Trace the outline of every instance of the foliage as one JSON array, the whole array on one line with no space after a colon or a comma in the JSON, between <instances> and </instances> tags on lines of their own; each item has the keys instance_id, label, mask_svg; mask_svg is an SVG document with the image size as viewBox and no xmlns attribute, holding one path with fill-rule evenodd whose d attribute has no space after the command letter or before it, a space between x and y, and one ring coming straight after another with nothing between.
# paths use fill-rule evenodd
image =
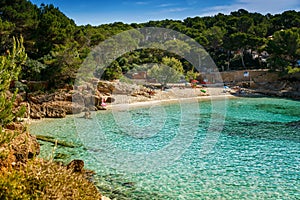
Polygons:
<instances>
[{"instance_id":1,"label":"foliage","mask_svg":"<svg viewBox=\"0 0 300 200\"><path fill-rule=\"evenodd\" d=\"M187 81L193 80L198 78L197 77L201 74L199 72L195 72L194 68L192 69L188 71L187 70L186 76L187 77L185 77Z\"/></svg>"},{"instance_id":2,"label":"foliage","mask_svg":"<svg viewBox=\"0 0 300 200\"><path fill-rule=\"evenodd\" d=\"M22 67L22 70L19 78L31 81L37 81L41 80L41 72L47 68L47 65L46 65L42 63L37 60L32 59L28 58L26 62Z\"/></svg>"},{"instance_id":3,"label":"foliage","mask_svg":"<svg viewBox=\"0 0 300 200\"><path fill-rule=\"evenodd\" d=\"M290 74L299 73L300 71L300 67L294 67L294 68L290 66L288 66L286 70L287 70L288 74Z\"/></svg>"},{"instance_id":4,"label":"foliage","mask_svg":"<svg viewBox=\"0 0 300 200\"><path fill-rule=\"evenodd\" d=\"M117 35L118 33L135 28L152 27L159 27L171 29L187 35L194 39L207 50L220 70L234 70L244 68L264 68L266 64L257 58L264 47L270 55L269 67L283 70L289 65L294 66L296 58L299 58L299 51L291 51L297 43L294 39L295 32L299 34L300 22L300 11L287 11L277 15L254 13L250 13L242 8L227 15L220 13L214 16L204 17L189 17L183 20L171 20L151 21L139 24L125 24L121 22L117 22L110 24L103 24L98 26L86 25L77 26L73 20L68 17L52 4L48 5L43 4L39 7L26 0L1 0L0 5L0 54L11 47L12 36L23 35L26 52L30 58L27 64L22 68L21 79L50 81L53 87L59 87L65 83L73 83L76 76L77 71L92 49L101 42L113 36L119 37L118 40L127 47L137 46L135 38L144 41L138 33ZM97 75L109 80L118 78L136 66L147 63L161 63L163 57L174 57L182 62L185 73L194 67L182 59L192 48L178 38L173 39L157 45L158 49L143 49L128 53L120 52L121 56L107 66L103 66L107 71L99 69ZM278 51L276 47L284 47L287 43L291 48L286 51ZM161 44L170 52L159 51ZM124 47L117 48L118 43L113 50L118 51ZM275 40L268 40L272 35ZM92 69L97 68L97 64L89 63L95 65ZM258 56L253 57L252 52ZM280 33L281 29L285 33ZM276 63L274 67L272 63Z\"/></svg>"},{"instance_id":5,"label":"foliage","mask_svg":"<svg viewBox=\"0 0 300 200\"><path fill-rule=\"evenodd\" d=\"M291 64L295 66L300 56L300 28L296 29L295 28L291 29L283 30L275 32L273 37L269 40L267 45L266 50L271 53L271 56L269 60L269 64L275 68L280 70L283 71ZM275 60L276 62L273 61Z\"/></svg>"},{"instance_id":6,"label":"foliage","mask_svg":"<svg viewBox=\"0 0 300 200\"><path fill-rule=\"evenodd\" d=\"M0 172L0 199L102 199L98 191L94 185L86 179L85 175L80 173L75 173L65 167L53 162L47 162L35 159L28 162L27 165L18 169L13 169L10 171L5 170Z\"/></svg>"},{"instance_id":7,"label":"foliage","mask_svg":"<svg viewBox=\"0 0 300 200\"><path fill-rule=\"evenodd\" d=\"M151 78L155 78L162 86L166 86L168 82L169 83L174 83L179 81L180 77L183 73L183 69L182 64L180 61L175 58L164 57L162 60L162 65L159 65L155 64L152 68L148 70L148 74Z\"/></svg>"},{"instance_id":8,"label":"foliage","mask_svg":"<svg viewBox=\"0 0 300 200\"><path fill-rule=\"evenodd\" d=\"M13 105L16 98L17 90L13 95L9 95L9 91L10 85L13 81L17 81L20 71L21 73L22 66L25 62L27 57L23 44L23 39L21 36L20 40L13 38L14 44L13 42L13 47L11 51L7 51L7 56L0 56L0 125L2 126L7 124L14 120L17 117L21 116L24 111L23 109L16 113L13 112Z\"/></svg>"},{"instance_id":9,"label":"foliage","mask_svg":"<svg viewBox=\"0 0 300 200\"><path fill-rule=\"evenodd\" d=\"M0 146L2 146L2 145L10 143L18 134L17 132L11 131L4 131L2 127L0 125ZM2 157L0 155L0 161ZM1 154L1 150L0 152Z\"/></svg>"}]
</instances>

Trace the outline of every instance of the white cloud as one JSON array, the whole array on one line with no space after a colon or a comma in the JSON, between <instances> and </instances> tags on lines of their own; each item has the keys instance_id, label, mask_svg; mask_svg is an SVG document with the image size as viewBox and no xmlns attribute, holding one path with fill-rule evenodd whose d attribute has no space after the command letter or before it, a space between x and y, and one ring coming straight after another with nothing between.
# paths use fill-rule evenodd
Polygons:
<instances>
[{"instance_id":1,"label":"white cloud","mask_svg":"<svg viewBox=\"0 0 300 200\"><path fill-rule=\"evenodd\" d=\"M228 5L210 7L202 10L201 16L209 16L214 15L220 13L228 14L233 11L237 11L239 9L244 9L250 12L256 12L264 14L270 13L273 14L277 13L281 13L287 10L300 10L300 4L299 0L270 0L266 1L256 0L238 0L233 3Z\"/></svg>"},{"instance_id":2,"label":"white cloud","mask_svg":"<svg viewBox=\"0 0 300 200\"><path fill-rule=\"evenodd\" d=\"M149 2L145 1L139 1L134 3L137 5L145 5L149 4Z\"/></svg>"},{"instance_id":3,"label":"white cloud","mask_svg":"<svg viewBox=\"0 0 300 200\"><path fill-rule=\"evenodd\" d=\"M167 3L165 4L161 4L156 7L162 7L160 8L164 7L168 7L178 5L178 4Z\"/></svg>"},{"instance_id":4,"label":"white cloud","mask_svg":"<svg viewBox=\"0 0 300 200\"><path fill-rule=\"evenodd\" d=\"M186 10L189 8L172 8L164 10L164 12L181 12Z\"/></svg>"}]
</instances>

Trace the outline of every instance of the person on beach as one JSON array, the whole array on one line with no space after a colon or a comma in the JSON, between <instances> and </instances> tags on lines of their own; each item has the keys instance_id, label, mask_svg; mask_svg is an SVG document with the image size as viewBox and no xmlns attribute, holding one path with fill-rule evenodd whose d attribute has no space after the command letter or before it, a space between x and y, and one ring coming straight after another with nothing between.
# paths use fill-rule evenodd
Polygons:
<instances>
[{"instance_id":1,"label":"person on beach","mask_svg":"<svg viewBox=\"0 0 300 200\"><path fill-rule=\"evenodd\" d=\"M104 107L106 107L105 99L103 97L102 99L101 106Z\"/></svg>"}]
</instances>

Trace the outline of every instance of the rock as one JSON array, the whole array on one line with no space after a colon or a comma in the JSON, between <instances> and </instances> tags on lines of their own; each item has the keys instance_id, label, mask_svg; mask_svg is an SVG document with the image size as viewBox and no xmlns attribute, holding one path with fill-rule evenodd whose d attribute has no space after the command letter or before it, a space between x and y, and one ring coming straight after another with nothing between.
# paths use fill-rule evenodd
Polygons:
<instances>
[{"instance_id":1,"label":"rock","mask_svg":"<svg viewBox=\"0 0 300 200\"><path fill-rule=\"evenodd\" d=\"M84 107L81 106L81 105L74 103L72 105L72 113L67 112L67 114L77 114L82 112L84 108Z\"/></svg>"},{"instance_id":2,"label":"rock","mask_svg":"<svg viewBox=\"0 0 300 200\"><path fill-rule=\"evenodd\" d=\"M81 145L76 145L72 143L68 142L55 139L54 137L41 135L36 135L37 140L39 140L52 143L58 145L66 147L71 148L79 147Z\"/></svg>"},{"instance_id":3,"label":"rock","mask_svg":"<svg viewBox=\"0 0 300 200\"><path fill-rule=\"evenodd\" d=\"M72 101L79 104L80 105L84 106L85 104L84 98L83 95L82 95L78 92L77 92L73 94L72 97Z\"/></svg>"},{"instance_id":4,"label":"rock","mask_svg":"<svg viewBox=\"0 0 300 200\"><path fill-rule=\"evenodd\" d=\"M97 111L97 109L98 111L97 106L90 106L86 108L85 111Z\"/></svg>"},{"instance_id":5,"label":"rock","mask_svg":"<svg viewBox=\"0 0 300 200\"><path fill-rule=\"evenodd\" d=\"M28 133L22 133L12 140L11 145L12 153L15 157L15 161L18 162L26 163L28 159L30 159L34 157L35 156L39 155L40 151L40 146L35 136L31 135Z\"/></svg>"},{"instance_id":6,"label":"rock","mask_svg":"<svg viewBox=\"0 0 300 200\"><path fill-rule=\"evenodd\" d=\"M23 132L21 131L25 130L25 126L21 123L17 123L16 122L8 124L4 127L10 130L13 130Z\"/></svg>"},{"instance_id":7,"label":"rock","mask_svg":"<svg viewBox=\"0 0 300 200\"><path fill-rule=\"evenodd\" d=\"M110 103L111 103L115 102L115 98L114 98L110 96L107 97L105 102Z\"/></svg>"},{"instance_id":8,"label":"rock","mask_svg":"<svg viewBox=\"0 0 300 200\"><path fill-rule=\"evenodd\" d=\"M97 106L97 110L107 110L107 108L103 106L99 105Z\"/></svg>"},{"instance_id":9,"label":"rock","mask_svg":"<svg viewBox=\"0 0 300 200\"><path fill-rule=\"evenodd\" d=\"M70 157L69 155L61 153L56 153L54 157L54 159L66 159Z\"/></svg>"},{"instance_id":10,"label":"rock","mask_svg":"<svg viewBox=\"0 0 300 200\"><path fill-rule=\"evenodd\" d=\"M67 165L67 169L70 169L74 172L83 172L84 162L83 160L73 160Z\"/></svg>"},{"instance_id":11,"label":"rock","mask_svg":"<svg viewBox=\"0 0 300 200\"><path fill-rule=\"evenodd\" d=\"M83 110L83 106L79 105L79 104L66 101L59 102L61 105L62 109L64 109L66 113L67 114L77 114L82 112Z\"/></svg>"},{"instance_id":12,"label":"rock","mask_svg":"<svg viewBox=\"0 0 300 200\"><path fill-rule=\"evenodd\" d=\"M45 108L46 112L46 116L50 118L64 118L66 115L66 111L60 102L52 102L50 103L44 103L43 105Z\"/></svg>"},{"instance_id":13,"label":"rock","mask_svg":"<svg viewBox=\"0 0 300 200\"><path fill-rule=\"evenodd\" d=\"M42 105L38 104L36 104L30 103L30 117L33 119L40 119L46 117L46 113L45 109Z\"/></svg>"},{"instance_id":14,"label":"rock","mask_svg":"<svg viewBox=\"0 0 300 200\"><path fill-rule=\"evenodd\" d=\"M91 112L88 111L84 113L84 118L87 119L91 119L92 117L91 116Z\"/></svg>"},{"instance_id":15,"label":"rock","mask_svg":"<svg viewBox=\"0 0 300 200\"><path fill-rule=\"evenodd\" d=\"M115 88L115 85L114 87L113 83L106 81L99 81L97 86L97 90L101 93L107 93L112 94L114 92Z\"/></svg>"}]
</instances>

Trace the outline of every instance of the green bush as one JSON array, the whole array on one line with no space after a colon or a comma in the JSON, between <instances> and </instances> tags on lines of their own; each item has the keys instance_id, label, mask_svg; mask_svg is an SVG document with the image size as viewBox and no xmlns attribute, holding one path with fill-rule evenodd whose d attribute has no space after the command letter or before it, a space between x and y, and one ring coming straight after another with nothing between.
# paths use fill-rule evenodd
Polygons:
<instances>
[{"instance_id":1,"label":"green bush","mask_svg":"<svg viewBox=\"0 0 300 200\"><path fill-rule=\"evenodd\" d=\"M300 67L295 67L293 68L292 66L288 66L287 69L288 74L290 74L299 73L300 71Z\"/></svg>"}]
</instances>

